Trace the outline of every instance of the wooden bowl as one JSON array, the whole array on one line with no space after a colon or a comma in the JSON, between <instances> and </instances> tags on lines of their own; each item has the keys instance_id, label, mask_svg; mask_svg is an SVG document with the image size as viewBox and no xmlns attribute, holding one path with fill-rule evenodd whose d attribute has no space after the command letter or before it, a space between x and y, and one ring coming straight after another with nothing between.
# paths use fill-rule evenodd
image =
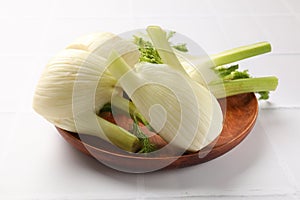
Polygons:
<instances>
[{"instance_id":1,"label":"wooden bowl","mask_svg":"<svg viewBox=\"0 0 300 200\"><path fill-rule=\"evenodd\" d=\"M223 129L219 137L213 142L198 152L190 153L179 155L166 154L147 156L139 154L130 153L123 151L108 143L96 137L84 135L80 135L56 127L58 131L68 143L80 151L97 159L97 160L110 167L121 171L137 173L155 171L163 168L166 169L181 168L206 162L222 155L229 151L239 144L249 133L254 126L258 113L258 103L254 93L248 93L239 95L238 95L219 100L220 105L226 105L225 119Z\"/></svg>"}]
</instances>

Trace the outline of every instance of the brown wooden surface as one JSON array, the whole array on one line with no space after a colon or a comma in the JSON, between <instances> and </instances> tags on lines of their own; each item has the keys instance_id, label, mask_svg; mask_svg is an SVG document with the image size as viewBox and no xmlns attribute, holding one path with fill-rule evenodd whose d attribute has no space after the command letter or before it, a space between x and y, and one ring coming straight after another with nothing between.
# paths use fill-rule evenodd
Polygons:
<instances>
[{"instance_id":1,"label":"brown wooden surface","mask_svg":"<svg viewBox=\"0 0 300 200\"><path fill-rule=\"evenodd\" d=\"M146 172L147 170L151 171L157 167L158 168L164 164L168 164L164 169L178 168L185 167L206 162L222 155L229 151L236 146L249 134L255 123L258 112L258 103L254 94L249 93L247 94L238 95L219 100L225 115L224 127L219 137L212 143L199 152L193 153L187 153L181 156L177 156L167 151L161 154L149 156L145 156L138 154L127 153L104 141L98 138L81 134L80 135L66 131L56 127L58 131L66 141L79 150L84 153L95 158L105 164L117 169L122 167L122 171L131 172Z\"/></svg>"}]
</instances>

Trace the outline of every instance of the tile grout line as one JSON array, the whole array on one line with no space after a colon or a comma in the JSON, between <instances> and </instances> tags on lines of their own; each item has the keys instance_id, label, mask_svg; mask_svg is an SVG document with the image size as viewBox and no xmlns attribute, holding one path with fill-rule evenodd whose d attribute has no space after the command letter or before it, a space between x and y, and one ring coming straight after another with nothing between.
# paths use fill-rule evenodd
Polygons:
<instances>
[{"instance_id":1,"label":"tile grout line","mask_svg":"<svg viewBox=\"0 0 300 200\"><path fill-rule=\"evenodd\" d=\"M137 174L136 178L137 188L136 199L141 200L142 200L146 197L144 197L146 193L145 190L146 189L145 186L145 178L144 174L140 173L142 174Z\"/></svg>"},{"instance_id":2,"label":"tile grout line","mask_svg":"<svg viewBox=\"0 0 300 200\"><path fill-rule=\"evenodd\" d=\"M297 13L293 14L274 13L272 14L236 14L222 13L222 17L252 17L256 16L263 17L273 17L277 16L282 17L287 17L297 15ZM120 19L120 17L102 16L84 16L80 17L76 16L53 16L53 18L57 20L58 19ZM177 15L168 15L167 18L183 18L190 19L193 17L211 18L217 16L215 8L214 10L214 14L197 14ZM158 15L157 16L153 15L154 16L134 16L136 15L132 14L130 16L125 18L132 18L149 19L149 17L153 19L160 19L163 17ZM16 19L19 17L9 17L11 18L5 17L0 17L0 19ZM35 19L38 17L31 17L25 16L24 19ZM126 17L121 17L124 18Z\"/></svg>"},{"instance_id":3,"label":"tile grout line","mask_svg":"<svg viewBox=\"0 0 300 200\"><path fill-rule=\"evenodd\" d=\"M263 107L265 106L261 105L259 106L261 110L300 110L300 105L283 105L273 106L269 106Z\"/></svg>"},{"instance_id":4,"label":"tile grout line","mask_svg":"<svg viewBox=\"0 0 300 200\"><path fill-rule=\"evenodd\" d=\"M243 199L245 199L244 200L249 198L251 199L255 197L260 199L263 198L272 198L281 197L281 199L283 199L291 197L300 197L300 194L298 193L288 193L286 194L271 194L253 195L213 195L188 195L174 196L170 195L162 196L164 197L162 198L172 199L176 199L174 200L181 199L190 198L194 199L198 198L205 199L212 199L210 198L217 199L225 199L232 198L237 199L235 198ZM150 198L144 198L147 199L156 200L160 200L162 197L152 197Z\"/></svg>"}]
</instances>

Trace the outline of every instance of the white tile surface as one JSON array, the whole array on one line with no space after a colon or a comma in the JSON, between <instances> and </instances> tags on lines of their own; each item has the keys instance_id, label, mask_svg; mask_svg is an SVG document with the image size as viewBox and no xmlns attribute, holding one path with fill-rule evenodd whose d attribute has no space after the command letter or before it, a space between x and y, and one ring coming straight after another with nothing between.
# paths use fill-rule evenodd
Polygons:
<instances>
[{"instance_id":1,"label":"white tile surface","mask_svg":"<svg viewBox=\"0 0 300 200\"><path fill-rule=\"evenodd\" d=\"M268 39L257 23L255 18L252 16L224 16L219 19L220 26L225 36L228 40L229 45L230 43L230 48L232 48L245 45L250 44L261 41L265 41L268 40Z\"/></svg>"},{"instance_id":2,"label":"white tile surface","mask_svg":"<svg viewBox=\"0 0 300 200\"><path fill-rule=\"evenodd\" d=\"M3 159L6 155L5 151L6 147L8 147L11 145L7 142L13 137L14 128L16 119L16 113L14 112L1 112L0 115L0 119L2 127L2 129L0 133L1 140L0 141L0 163L3 163Z\"/></svg>"},{"instance_id":3,"label":"white tile surface","mask_svg":"<svg viewBox=\"0 0 300 200\"><path fill-rule=\"evenodd\" d=\"M279 78L279 83L278 88L275 93L271 93L271 98L268 104L263 104L269 107L277 107L284 106L282 107L291 106L300 106L300 96L299 92L300 86L300 81L298 77L299 72L300 58L300 54L283 55L279 55L271 53L267 55L262 55L257 57L246 60L240 63L240 66L245 69L249 69L249 72L254 76L269 76L274 75Z\"/></svg>"},{"instance_id":4,"label":"white tile surface","mask_svg":"<svg viewBox=\"0 0 300 200\"><path fill-rule=\"evenodd\" d=\"M207 53L214 53L220 51L229 47L225 37L224 36L215 17L201 17L197 16L193 18L191 17L167 17L145 18L138 18L134 19L134 27L143 28L147 27L149 25L159 25L167 29L171 30L175 30L180 33L185 33L186 36L193 40L204 49ZM194 21L195 19L197 25L192 25L195 23Z\"/></svg>"},{"instance_id":5,"label":"white tile surface","mask_svg":"<svg viewBox=\"0 0 300 200\"><path fill-rule=\"evenodd\" d=\"M240 196L247 195L251 196L262 195L266 196L275 195L285 196L296 192L295 181L298 185L300 181L297 171L298 163L290 151L298 152L298 144L296 128L289 124L295 124L300 114L299 112L279 112L271 110L262 110L256 126L253 131L239 146L223 156L215 160L205 164L178 170L166 171L143 175L126 174L109 169L73 149L60 137L52 126L34 113L21 113L17 118L17 122L13 130L12 137L8 138L9 146L2 153L7 156L2 157L1 162L6 164L0 166L0 174L2 178L0 182L0 197L11 198L29 197L40 198L57 198L62 197L75 199L100 197L119 198L134 198L140 196L152 198L165 197L178 197L219 195L224 196ZM289 145L289 149L276 148L281 145ZM293 115L295 119L288 123L289 115ZM292 144L288 138L296 138ZM290 168L295 171L286 171ZM115 189L119 193L114 193Z\"/></svg>"},{"instance_id":6,"label":"white tile surface","mask_svg":"<svg viewBox=\"0 0 300 200\"><path fill-rule=\"evenodd\" d=\"M81 0L77 1L67 0L62 1L58 0L55 0L54 3L52 15L55 17L77 17L75 18L81 17L85 18L86 17L102 17L104 18L108 16L112 17L115 16L120 18L124 17L128 17L132 15L131 2L132 1L113 0L109 0L109 2L104 0Z\"/></svg>"},{"instance_id":7,"label":"white tile surface","mask_svg":"<svg viewBox=\"0 0 300 200\"><path fill-rule=\"evenodd\" d=\"M263 195L278 194L283 195L294 191L293 185L287 178L285 173L278 164L278 158L275 153L261 124L259 123L248 138L239 146L223 156L211 162L198 166L183 169L175 171L161 172L149 175L145 175L144 179L145 185L145 190L149 195L158 196L201 196L218 195L222 196L231 195L236 195L240 196L245 195ZM159 178L164 176L164 179Z\"/></svg>"},{"instance_id":8,"label":"white tile surface","mask_svg":"<svg viewBox=\"0 0 300 200\"><path fill-rule=\"evenodd\" d=\"M34 114L23 114L19 116L14 136L10 141L15 141L13 146L5 151L8 156L2 161L6 163L0 170L1 178L6 177L12 169L15 173L4 183L0 181L3 191L2 195L25 196L35 193L36 197L41 198L48 195L53 197L62 196L69 198L78 195L94 197L101 193L101 197L119 197L118 194L111 195L108 187L111 183L115 187L119 186L118 191L126 197L132 197L138 187L140 195L152 197L188 196L229 195L268 195L272 194L285 195L293 192L294 186L287 173L279 164L283 158L287 159L291 150L295 151L298 144L297 140L292 144L288 138L297 136L294 127L286 130L287 116L293 114L289 112L280 112L276 115L282 118L269 120L270 116L274 116L274 111L262 110L257 126L249 137L238 147L222 157L208 163L201 165L179 170L167 171L135 176L116 172L103 167L93 160L72 149L57 134L53 127ZM278 142L290 145L290 149L282 153L281 149L277 149ZM13 186L19 190L18 195L9 189ZM283 129L293 135L282 135ZM290 155L289 161L293 164L294 157ZM26 149L26 157L21 153ZM275 122L277 126L269 126ZM26 129L26 135L21 131ZM12 181L18 178L18 183ZM81 172L74 177L74 173ZM300 115L297 111L295 117ZM296 170L298 166L292 165ZM68 188L63 187L68 184ZM32 183L26 186L28 182ZM22 163L21 167L18 163Z\"/></svg>"},{"instance_id":9,"label":"white tile surface","mask_svg":"<svg viewBox=\"0 0 300 200\"><path fill-rule=\"evenodd\" d=\"M151 1L151 7L146 0L75 1L67 0L44 1L30 0L22 2L14 1L1 2L0 11L1 36L0 41L1 76L0 83L0 120L2 125L0 147L0 199L182 199L240 199L244 200L279 199L300 199L300 179L299 142L298 125L300 117L299 69L300 63L300 0L227 0ZM263 40L271 42L273 49L272 53L243 61L240 67L248 69L254 76L275 75L280 79L277 91L271 94L270 102L260 102L261 108L256 126L249 136L237 147L225 155L208 163L183 169L136 175L122 173L108 168L82 154L67 144L50 124L31 110L31 102L36 83L48 59L74 39L83 34L98 31L110 31L118 34L135 28L144 28L152 23L182 33L195 41L210 54L234 47Z\"/></svg>"},{"instance_id":10,"label":"white tile surface","mask_svg":"<svg viewBox=\"0 0 300 200\"><path fill-rule=\"evenodd\" d=\"M300 191L300 174L299 170L300 168L299 157L298 155L300 151L299 140L300 142L300 135L298 134L300 114L300 109L277 109L275 110L262 110L258 119L263 128L267 134L270 141L275 151L274 152L280 159L280 163L284 169L288 172L289 179L295 182L297 186L297 190Z\"/></svg>"},{"instance_id":11,"label":"white tile surface","mask_svg":"<svg viewBox=\"0 0 300 200\"><path fill-rule=\"evenodd\" d=\"M34 56L1 56L0 54L0 58L3 63L1 66L1 70L0 89L1 93L0 104L0 112L13 112L22 111L18 109L24 108L24 105L28 106L28 100L32 98L32 92L26 88L31 88L32 91L42 71L42 65L38 62L38 58Z\"/></svg>"},{"instance_id":12,"label":"white tile surface","mask_svg":"<svg viewBox=\"0 0 300 200\"><path fill-rule=\"evenodd\" d=\"M0 39L1 47L1 56L4 55L34 55L38 54L41 48L46 26L47 25L45 20L41 18L42 19L36 18L22 18L24 17L16 18L11 18L0 18L1 30L1 35Z\"/></svg>"},{"instance_id":13,"label":"white tile surface","mask_svg":"<svg viewBox=\"0 0 300 200\"><path fill-rule=\"evenodd\" d=\"M135 198L137 189L136 186L136 175L126 174L111 170L101 165L96 161L80 153L76 150L72 148L60 137L53 127L39 116L32 113L24 113L18 117L18 121L14 129L13 138L9 139L10 145L4 151L6 156L0 161L6 165L0 165L0 199L21 199L25 198L32 199L59 199L64 198L69 199L102 198Z\"/></svg>"},{"instance_id":14,"label":"white tile surface","mask_svg":"<svg viewBox=\"0 0 300 200\"><path fill-rule=\"evenodd\" d=\"M24 1L12 0L5 2L1 2L0 11L0 17L15 18L33 18L31 17L37 18L41 18L45 17L45 18L49 16L52 10L53 1L44 1L30 0Z\"/></svg>"},{"instance_id":15,"label":"white tile surface","mask_svg":"<svg viewBox=\"0 0 300 200\"><path fill-rule=\"evenodd\" d=\"M288 7L292 10L297 13L300 13L300 2L297 0L283 0L283 2L285 2Z\"/></svg>"},{"instance_id":16,"label":"white tile surface","mask_svg":"<svg viewBox=\"0 0 300 200\"><path fill-rule=\"evenodd\" d=\"M226 15L233 16L244 16L265 15L287 15L291 14L291 11L289 7L289 4L281 1L282 0L255 0L249 1L243 0L239 1L231 0L227 1L217 0L213 0L211 1L212 3L214 8L218 15L222 16Z\"/></svg>"},{"instance_id":17,"label":"white tile surface","mask_svg":"<svg viewBox=\"0 0 300 200\"><path fill-rule=\"evenodd\" d=\"M165 6L161 6L162 2L159 0L153 0L150 2L146 0L132 0L133 16L136 17L172 17L178 17L189 16L187 17L196 16L209 16L213 14L213 12L212 8L209 3L205 0L190 0L187 2L185 2L181 0L164 0L163 5ZM151 6L147 6L147 5L151 4Z\"/></svg>"},{"instance_id":18,"label":"white tile surface","mask_svg":"<svg viewBox=\"0 0 300 200\"><path fill-rule=\"evenodd\" d=\"M71 42L78 37L85 34L96 32L111 32L116 34L124 32L128 30L133 30L131 18L124 17L120 18L116 17L101 18L89 17L84 18L76 17L63 17L61 18L54 18L49 22L48 27L48 31L45 37L45 43L43 47L43 52L54 55L57 52L64 48L67 44Z\"/></svg>"},{"instance_id":19,"label":"white tile surface","mask_svg":"<svg viewBox=\"0 0 300 200\"><path fill-rule=\"evenodd\" d=\"M300 37L299 39L300 31L300 21L295 18L295 16L257 16L256 18L259 25L259 29L264 32L268 41L272 43L273 47L273 52L280 53L299 53L300 51Z\"/></svg>"},{"instance_id":20,"label":"white tile surface","mask_svg":"<svg viewBox=\"0 0 300 200\"><path fill-rule=\"evenodd\" d=\"M290 14L290 11L288 7L280 0L250 0L252 1L248 4L250 11L251 9L251 14L258 15L276 15L281 14L279 15L286 14Z\"/></svg>"},{"instance_id":21,"label":"white tile surface","mask_svg":"<svg viewBox=\"0 0 300 200\"><path fill-rule=\"evenodd\" d=\"M242 0L238 1L234 0L229 0L225 1L221 0L212 0L212 5L215 10L217 14L222 15L233 15L231 14L238 15L249 15L251 14L251 10L249 6L250 4L250 2L246 0Z\"/></svg>"}]
</instances>

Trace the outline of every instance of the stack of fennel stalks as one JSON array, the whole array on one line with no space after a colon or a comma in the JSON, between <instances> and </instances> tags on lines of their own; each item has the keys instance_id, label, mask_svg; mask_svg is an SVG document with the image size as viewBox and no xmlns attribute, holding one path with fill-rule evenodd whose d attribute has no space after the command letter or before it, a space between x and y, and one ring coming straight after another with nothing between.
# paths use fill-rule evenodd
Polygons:
<instances>
[{"instance_id":1,"label":"stack of fennel stalks","mask_svg":"<svg viewBox=\"0 0 300 200\"><path fill-rule=\"evenodd\" d=\"M262 99L267 99L269 92L275 90L279 81L275 76L255 78L250 77L247 71L238 71L238 65L226 66L237 61L272 51L269 43L262 42L229 50L210 56L210 60L205 62L199 58L189 55L184 44L171 46L169 39L172 34L168 34L158 26L149 26L147 30L149 41L141 37L134 36L134 41L129 41L111 33L96 33L83 36L69 45L49 61L37 85L33 101L33 109L54 125L65 130L99 137L128 152L148 153L156 150L155 146L143 132L139 124L143 124L156 133L172 146L183 151L198 151L214 140L221 132L223 125L223 115L217 99L243 93L256 92L260 94ZM128 131L123 128L100 117L101 112L115 110L121 111L133 119L132 130ZM129 98L123 98L125 92Z\"/></svg>"}]
</instances>

